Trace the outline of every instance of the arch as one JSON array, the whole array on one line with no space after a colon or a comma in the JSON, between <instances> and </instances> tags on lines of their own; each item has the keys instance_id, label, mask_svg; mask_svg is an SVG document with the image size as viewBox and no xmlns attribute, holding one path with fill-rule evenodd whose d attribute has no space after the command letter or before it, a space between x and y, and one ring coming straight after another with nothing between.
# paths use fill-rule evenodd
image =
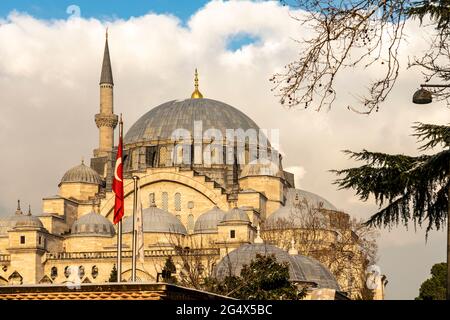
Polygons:
<instances>
[{"instance_id":1,"label":"arch","mask_svg":"<svg viewBox=\"0 0 450 320\"><path fill-rule=\"evenodd\" d=\"M39 282L39 284L52 284L53 282L46 274Z\"/></svg>"},{"instance_id":2,"label":"arch","mask_svg":"<svg viewBox=\"0 0 450 320\"><path fill-rule=\"evenodd\" d=\"M137 268L136 271L136 275L137 281L144 282L152 282L156 281L155 277L154 277L147 272L141 269ZM130 269L129 269L122 272L122 279L127 281L131 281L132 270Z\"/></svg>"},{"instance_id":3,"label":"arch","mask_svg":"<svg viewBox=\"0 0 450 320\"><path fill-rule=\"evenodd\" d=\"M207 182L202 183L190 176L173 171L174 172L164 172L150 173L140 177L140 187L143 188L148 185L159 182L171 182L180 184L195 190L207 198L213 204L218 206L224 210L228 210L228 204L226 195L222 193L221 189L214 189L213 183ZM112 214L114 206L114 194L111 194L111 196L104 205L101 211L106 218ZM133 180L124 185L124 199L132 195L134 191Z\"/></svg>"},{"instance_id":4,"label":"arch","mask_svg":"<svg viewBox=\"0 0 450 320\"><path fill-rule=\"evenodd\" d=\"M16 271L14 271L8 278L8 283L11 285L22 285L23 283L23 277Z\"/></svg>"},{"instance_id":5,"label":"arch","mask_svg":"<svg viewBox=\"0 0 450 320\"><path fill-rule=\"evenodd\" d=\"M82 282L83 283L89 283L87 284L92 283L92 280L91 282L87 276Z\"/></svg>"}]
</instances>

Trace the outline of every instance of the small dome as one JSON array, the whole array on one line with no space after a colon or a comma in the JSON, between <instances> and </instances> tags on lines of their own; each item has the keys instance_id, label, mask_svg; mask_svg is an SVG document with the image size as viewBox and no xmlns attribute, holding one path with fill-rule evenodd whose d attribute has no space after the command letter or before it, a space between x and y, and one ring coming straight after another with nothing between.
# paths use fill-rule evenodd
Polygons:
<instances>
[{"instance_id":1,"label":"small dome","mask_svg":"<svg viewBox=\"0 0 450 320\"><path fill-rule=\"evenodd\" d=\"M113 224L106 218L100 214L93 212L84 215L74 222L71 229L71 235L85 236L89 235L94 236L115 236L115 230Z\"/></svg>"},{"instance_id":2,"label":"small dome","mask_svg":"<svg viewBox=\"0 0 450 320\"><path fill-rule=\"evenodd\" d=\"M225 256L217 265L214 270L215 277L222 280L226 277L232 275L239 276L244 265L250 265L251 261L259 254L265 256L274 255L278 263L288 262L290 279L292 281L299 282L316 283L319 288L327 288L340 290L334 277L326 268L314 259L299 255L293 256L275 246L263 243L254 243L252 244L245 244L234 250Z\"/></svg>"},{"instance_id":3,"label":"small dome","mask_svg":"<svg viewBox=\"0 0 450 320\"><path fill-rule=\"evenodd\" d=\"M306 279L310 282L315 282L319 288L323 288L334 289L338 291L341 290L334 276L330 271L330 270L314 258L309 257L301 255L295 255L291 256L294 261L302 270L304 274Z\"/></svg>"},{"instance_id":4,"label":"small dome","mask_svg":"<svg viewBox=\"0 0 450 320\"><path fill-rule=\"evenodd\" d=\"M61 180L60 184L65 183L84 183L100 185L102 184L102 179L100 175L96 171L82 163L79 165L72 168L66 172Z\"/></svg>"},{"instance_id":5,"label":"small dome","mask_svg":"<svg viewBox=\"0 0 450 320\"><path fill-rule=\"evenodd\" d=\"M199 216L195 224L194 231L194 233L216 233L218 224L223 220L224 216L226 213L222 210L215 206L215 207Z\"/></svg>"},{"instance_id":6,"label":"small dome","mask_svg":"<svg viewBox=\"0 0 450 320\"><path fill-rule=\"evenodd\" d=\"M19 215L15 220L16 222L14 228L44 228L43 224L37 216L29 215Z\"/></svg>"},{"instance_id":7,"label":"small dome","mask_svg":"<svg viewBox=\"0 0 450 320\"><path fill-rule=\"evenodd\" d=\"M241 172L239 178L242 178L254 176L267 176L276 177L284 179L284 174L280 166L269 160L265 160L260 159L253 161L243 167Z\"/></svg>"},{"instance_id":8,"label":"small dome","mask_svg":"<svg viewBox=\"0 0 450 320\"><path fill-rule=\"evenodd\" d=\"M222 222L230 222L235 221L246 222L250 222L250 220L246 212L243 210L239 208L235 207L226 213L223 218Z\"/></svg>"},{"instance_id":9,"label":"small dome","mask_svg":"<svg viewBox=\"0 0 450 320\"><path fill-rule=\"evenodd\" d=\"M170 213L161 209L160 209L155 206L152 206L143 210L143 231L146 233L171 233L178 234L187 235L186 229L179 219ZM123 233L132 233L132 217L128 217L124 219L123 226Z\"/></svg>"},{"instance_id":10,"label":"small dome","mask_svg":"<svg viewBox=\"0 0 450 320\"><path fill-rule=\"evenodd\" d=\"M24 214L19 209L14 215L2 218L0 218L0 235L6 235L9 230L11 230L17 226L18 227L44 228L43 224L37 216L28 215Z\"/></svg>"}]
</instances>

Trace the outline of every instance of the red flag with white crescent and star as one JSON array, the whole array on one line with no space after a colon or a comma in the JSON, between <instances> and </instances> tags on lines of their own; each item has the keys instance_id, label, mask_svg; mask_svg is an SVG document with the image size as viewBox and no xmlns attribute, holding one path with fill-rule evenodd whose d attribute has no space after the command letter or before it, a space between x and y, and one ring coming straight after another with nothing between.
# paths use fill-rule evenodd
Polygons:
<instances>
[{"instance_id":1,"label":"red flag with white crescent and star","mask_svg":"<svg viewBox=\"0 0 450 320\"><path fill-rule=\"evenodd\" d=\"M114 224L116 224L121 220L124 215L124 201L123 178L123 156L122 135L122 131L123 130L119 130L119 143L117 153L115 166L114 171L114 177L112 185L112 189L115 194L114 219ZM121 129L122 123L121 121L120 125L120 129Z\"/></svg>"}]
</instances>

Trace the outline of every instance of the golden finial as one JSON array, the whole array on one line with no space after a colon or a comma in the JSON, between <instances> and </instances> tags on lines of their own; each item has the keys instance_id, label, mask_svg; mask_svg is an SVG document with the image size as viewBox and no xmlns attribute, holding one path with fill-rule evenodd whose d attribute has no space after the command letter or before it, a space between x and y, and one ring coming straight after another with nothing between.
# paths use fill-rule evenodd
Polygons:
<instances>
[{"instance_id":1,"label":"golden finial","mask_svg":"<svg viewBox=\"0 0 450 320\"><path fill-rule=\"evenodd\" d=\"M194 81L195 85L195 89L191 96L192 99L199 99L203 98L203 96L201 92L199 91L199 87L198 72L196 67L195 72L195 76Z\"/></svg>"}]
</instances>

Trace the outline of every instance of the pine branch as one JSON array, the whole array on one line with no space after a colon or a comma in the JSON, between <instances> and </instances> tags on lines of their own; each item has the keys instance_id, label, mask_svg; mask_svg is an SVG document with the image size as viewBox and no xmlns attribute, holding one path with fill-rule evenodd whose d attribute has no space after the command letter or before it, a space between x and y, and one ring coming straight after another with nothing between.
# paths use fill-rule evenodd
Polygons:
<instances>
[{"instance_id":1,"label":"pine branch","mask_svg":"<svg viewBox=\"0 0 450 320\"><path fill-rule=\"evenodd\" d=\"M444 147L450 147L450 125L444 125L424 124L418 122L413 127L416 133L412 135L417 137L418 142L426 142L421 146L420 146L419 150L424 151L428 149L434 148L436 146L441 145Z\"/></svg>"}]
</instances>

